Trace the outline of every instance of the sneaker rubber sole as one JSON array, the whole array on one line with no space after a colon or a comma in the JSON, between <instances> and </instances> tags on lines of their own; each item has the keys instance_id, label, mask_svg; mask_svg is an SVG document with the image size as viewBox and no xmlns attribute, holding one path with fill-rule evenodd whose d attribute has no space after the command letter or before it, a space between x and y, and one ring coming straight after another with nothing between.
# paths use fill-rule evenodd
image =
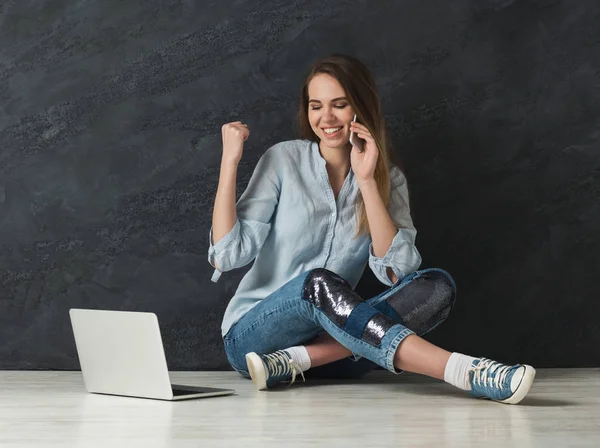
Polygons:
<instances>
[{"instance_id":1,"label":"sneaker rubber sole","mask_svg":"<svg viewBox=\"0 0 600 448\"><path fill-rule=\"evenodd\" d=\"M250 375L253 382L259 391L267 389L267 373L264 364L259 356L256 353L252 352L245 355L245 357Z\"/></svg>"}]
</instances>

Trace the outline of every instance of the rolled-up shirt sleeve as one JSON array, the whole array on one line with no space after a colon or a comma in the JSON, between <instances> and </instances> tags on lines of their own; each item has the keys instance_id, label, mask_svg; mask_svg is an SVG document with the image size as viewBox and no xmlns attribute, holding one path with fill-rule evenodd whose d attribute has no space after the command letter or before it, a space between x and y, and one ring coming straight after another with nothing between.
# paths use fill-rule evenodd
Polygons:
<instances>
[{"instance_id":1,"label":"rolled-up shirt sleeve","mask_svg":"<svg viewBox=\"0 0 600 448\"><path fill-rule=\"evenodd\" d=\"M208 262L215 268L211 281L217 282L223 272L245 266L256 257L268 235L271 227L271 220L278 203L280 193L281 181L277 167L277 151L275 146L272 146L262 155L257 164L245 190L236 203L236 211L237 219L232 229L215 244L213 237L213 230L212 225L209 234ZM215 267L215 260L219 267Z\"/></svg>"},{"instance_id":2,"label":"rolled-up shirt sleeve","mask_svg":"<svg viewBox=\"0 0 600 448\"><path fill-rule=\"evenodd\" d=\"M399 280L417 270L421 264L422 260L421 256L415 245L417 232L413 224L410 212L410 206L406 178L397 166L392 166L390 173L392 183L388 211L398 230L386 254L382 257L374 256L372 241L369 246L369 267L380 281L387 286L394 285L387 273L387 268L391 269Z\"/></svg>"}]
</instances>

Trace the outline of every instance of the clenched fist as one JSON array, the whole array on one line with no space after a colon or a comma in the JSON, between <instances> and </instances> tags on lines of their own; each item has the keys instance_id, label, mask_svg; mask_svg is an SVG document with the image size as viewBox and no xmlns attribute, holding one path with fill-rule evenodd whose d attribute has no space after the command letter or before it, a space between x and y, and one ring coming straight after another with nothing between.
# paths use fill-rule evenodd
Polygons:
<instances>
[{"instance_id":1,"label":"clenched fist","mask_svg":"<svg viewBox=\"0 0 600 448\"><path fill-rule=\"evenodd\" d=\"M222 126L223 152L223 159L237 164L241 160L244 142L248 139L250 132L248 126L240 121L227 123Z\"/></svg>"}]
</instances>

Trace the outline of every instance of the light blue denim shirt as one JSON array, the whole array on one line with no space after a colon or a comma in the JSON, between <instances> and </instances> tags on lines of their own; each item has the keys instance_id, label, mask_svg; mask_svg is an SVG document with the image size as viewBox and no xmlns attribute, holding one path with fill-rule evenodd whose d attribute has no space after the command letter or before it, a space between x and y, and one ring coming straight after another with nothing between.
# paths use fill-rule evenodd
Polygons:
<instances>
[{"instance_id":1,"label":"light blue denim shirt","mask_svg":"<svg viewBox=\"0 0 600 448\"><path fill-rule=\"evenodd\" d=\"M211 280L217 282L222 273L244 266L255 259L254 264L242 279L225 312L221 328L223 335L247 312L261 300L303 272L320 267L333 271L345 279L354 289L359 281L367 264L383 284L392 286L392 282L385 271L389 266L400 280L417 269L421 263L421 257L415 245L416 231L411 218L406 178L396 166L392 166L390 173L392 191L388 210L393 221L400 226L387 253L382 258L374 256L371 237L363 234L353 240L357 229L355 201L360 191L351 168L336 199L330 184L325 161L322 157L317 143L306 140L290 140L273 145L260 158L245 190L236 203L237 219L231 231L215 244L210 228L208 261L215 268L214 259L220 268L215 270Z\"/></svg>"}]
</instances>

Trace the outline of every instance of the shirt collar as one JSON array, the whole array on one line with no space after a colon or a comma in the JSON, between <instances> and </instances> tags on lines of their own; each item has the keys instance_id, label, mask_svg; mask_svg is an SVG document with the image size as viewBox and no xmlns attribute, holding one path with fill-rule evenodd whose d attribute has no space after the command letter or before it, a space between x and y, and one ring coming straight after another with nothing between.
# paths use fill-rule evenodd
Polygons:
<instances>
[{"instance_id":1,"label":"shirt collar","mask_svg":"<svg viewBox=\"0 0 600 448\"><path fill-rule=\"evenodd\" d=\"M319 149L318 142L311 141L311 148L313 156L317 161L317 163L321 164L325 169L326 167L326 163L325 159L321 156ZM351 165L349 171L348 175L350 177L350 181L353 182L354 174Z\"/></svg>"}]
</instances>

